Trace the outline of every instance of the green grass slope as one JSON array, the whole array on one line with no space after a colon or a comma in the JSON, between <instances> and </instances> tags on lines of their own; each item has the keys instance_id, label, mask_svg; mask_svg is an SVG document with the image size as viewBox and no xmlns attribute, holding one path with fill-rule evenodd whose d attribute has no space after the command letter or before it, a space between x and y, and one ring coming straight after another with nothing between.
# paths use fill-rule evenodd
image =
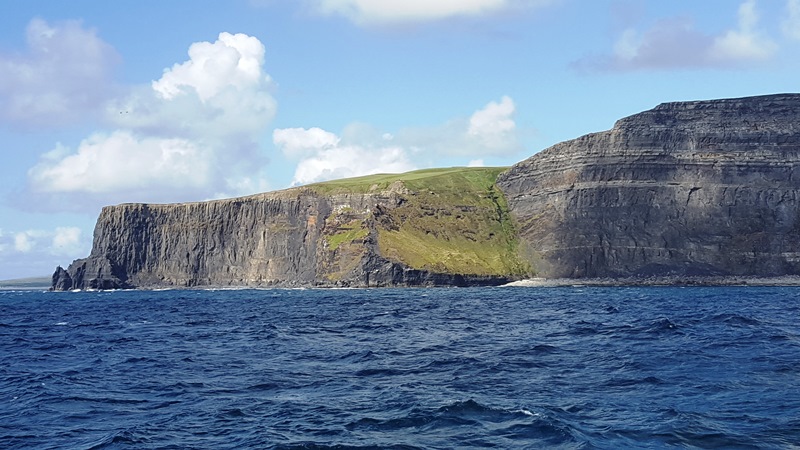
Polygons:
<instances>
[{"instance_id":1,"label":"green grass slope","mask_svg":"<svg viewBox=\"0 0 800 450\"><path fill-rule=\"evenodd\" d=\"M529 274L531 268L519 257L517 235L503 195L495 186L496 177L507 168L501 167L486 168L459 168L429 169L400 174L384 174L326 182L308 186L320 194L373 193L391 192L400 197L399 205L372 213L377 229L379 251L384 257L404 264L412 268L442 273L491 276L522 277Z\"/></svg>"}]
</instances>

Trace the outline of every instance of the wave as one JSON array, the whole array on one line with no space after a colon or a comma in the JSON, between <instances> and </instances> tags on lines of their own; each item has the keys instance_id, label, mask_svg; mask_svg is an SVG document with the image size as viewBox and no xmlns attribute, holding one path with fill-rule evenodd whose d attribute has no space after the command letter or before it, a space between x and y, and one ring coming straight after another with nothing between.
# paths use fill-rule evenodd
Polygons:
<instances>
[{"instance_id":1,"label":"wave","mask_svg":"<svg viewBox=\"0 0 800 450\"><path fill-rule=\"evenodd\" d=\"M65 294L0 294L0 447L11 449L34 448L287 448L536 448L791 447L800 432L800 390L790 389L799 372L800 343L800 291L796 288L759 288L757 295L739 288L651 288L543 290L505 289L424 290L410 290L202 291L184 291Z\"/></svg>"},{"instance_id":2,"label":"wave","mask_svg":"<svg viewBox=\"0 0 800 450\"><path fill-rule=\"evenodd\" d=\"M507 409L493 407L471 399L464 401L458 401L430 410L416 408L399 417L383 418L366 417L347 424L346 429L350 431L392 433L413 434L423 441L432 436L448 436L453 446L479 446L493 442L499 444L510 444L515 441L550 446L554 445L579 444L579 440L574 436L571 427L553 416L523 408ZM465 429L471 430L465 433Z\"/></svg>"}]
</instances>

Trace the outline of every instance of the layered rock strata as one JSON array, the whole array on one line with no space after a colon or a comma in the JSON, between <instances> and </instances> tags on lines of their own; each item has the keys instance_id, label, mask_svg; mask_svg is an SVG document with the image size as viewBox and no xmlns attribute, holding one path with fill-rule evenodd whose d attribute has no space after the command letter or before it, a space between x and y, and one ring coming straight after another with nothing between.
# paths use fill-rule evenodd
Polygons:
<instances>
[{"instance_id":1,"label":"layered rock strata","mask_svg":"<svg viewBox=\"0 0 800 450\"><path fill-rule=\"evenodd\" d=\"M168 205L126 204L104 208L97 221L91 254L86 258L75 261L66 269L59 267L53 277L54 290L218 286L440 286L497 285L522 276L502 269L474 270L453 270L451 266L418 262L412 257L416 243L402 240L428 219L455 222L450 229L424 230L441 236L439 249L459 260L471 255L454 244L477 222L511 222L509 217L498 217L495 203L488 201L466 204L436 204L433 198L443 193L411 191L399 180L390 185L360 189L367 192L329 192L332 187L298 188L234 199ZM508 245L508 237L485 234L471 238L498 260L505 257L499 246ZM422 208L407 208L420 202L429 206ZM471 214L463 214L465 207Z\"/></svg>"},{"instance_id":2,"label":"layered rock strata","mask_svg":"<svg viewBox=\"0 0 800 450\"><path fill-rule=\"evenodd\" d=\"M788 94L735 99L671 103L619 120L612 129L555 145L518 164L499 177L498 184L507 197L512 216L516 219L525 253L538 277L552 278L745 275L752 276L800 275L800 94Z\"/></svg>"}]
</instances>

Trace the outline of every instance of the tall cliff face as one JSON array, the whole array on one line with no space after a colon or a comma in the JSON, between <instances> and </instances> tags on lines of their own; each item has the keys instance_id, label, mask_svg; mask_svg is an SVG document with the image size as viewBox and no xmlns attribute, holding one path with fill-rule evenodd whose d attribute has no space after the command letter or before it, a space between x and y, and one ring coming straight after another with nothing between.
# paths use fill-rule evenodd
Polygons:
<instances>
[{"instance_id":1,"label":"tall cliff face","mask_svg":"<svg viewBox=\"0 0 800 450\"><path fill-rule=\"evenodd\" d=\"M54 290L181 286L394 286L500 284L525 274L518 260L510 217L498 214L493 182L501 168L416 173L349 180L233 199L169 205L127 204L103 208L97 222L90 256L72 263L68 269L58 268L53 277ZM441 237L420 253L446 254L452 259L434 264L417 257L419 243L432 231ZM437 229L421 225L438 216L442 218ZM438 193L427 188L433 185L443 187ZM464 235L486 228L482 235Z\"/></svg>"},{"instance_id":2,"label":"tall cliff face","mask_svg":"<svg viewBox=\"0 0 800 450\"><path fill-rule=\"evenodd\" d=\"M506 195L511 213L517 221L524 252L539 277L604 277L666 275L742 275L771 276L800 273L800 95L790 94L747 98L662 104L651 110L619 120L612 129L555 145L516 165L498 178L498 185Z\"/></svg>"},{"instance_id":3,"label":"tall cliff face","mask_svg":"<svg viewBox=\"0 0 800 450\"><path fill-rule=\"evenodd\" d=\"M98 219L91 255L53 274L53 289L222 285L245 286L393 286L497 284L531 275L549 278L728 275L765 276L800 275L800 93L747 98L663 104L651 110L619 120L612 129L552 146L504 172L500 169L442 169L350 179L236 199L172 205L127 204L105 208Z\"/></svg>"}]
</instances>

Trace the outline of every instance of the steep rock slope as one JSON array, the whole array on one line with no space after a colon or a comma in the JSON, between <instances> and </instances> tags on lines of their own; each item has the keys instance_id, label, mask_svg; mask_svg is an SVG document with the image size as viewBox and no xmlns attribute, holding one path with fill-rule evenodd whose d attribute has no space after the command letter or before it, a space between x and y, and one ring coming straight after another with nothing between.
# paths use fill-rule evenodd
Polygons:
<instances>
[{"instance_id":1,"label":"steep rock slope","mask_svg":"<svg viewBox=\"0 0 800 450\"><path fill-rule=\"evenodd\" d=\"M383 175L344 180L235 199L169 205L127 204L103 208L97 223L90 257L73 262L68 269L58 268L53 276L53 290L180 286L398 286L498 284L525 276L527 267L517 258L515 232L502 195L493 187L501 168L423 170L402 175Z\"/></svg>"},{"instance_id":2,"label":"steep rock slope","mask_svg":"<svg viewBox=\"0 0 800 450\"><path fill-rule=\"evenodd\" d=\"M742 275L771 276L800 273L800 105L800 94L783 94L748 98L671 103L619 120L610 131L591 134L555 145L512 167L498 178L498 185L506 195L510 210L517 223L524 254L540 277L610 277L688 275Z\"/></svg>"}]
</instances>

